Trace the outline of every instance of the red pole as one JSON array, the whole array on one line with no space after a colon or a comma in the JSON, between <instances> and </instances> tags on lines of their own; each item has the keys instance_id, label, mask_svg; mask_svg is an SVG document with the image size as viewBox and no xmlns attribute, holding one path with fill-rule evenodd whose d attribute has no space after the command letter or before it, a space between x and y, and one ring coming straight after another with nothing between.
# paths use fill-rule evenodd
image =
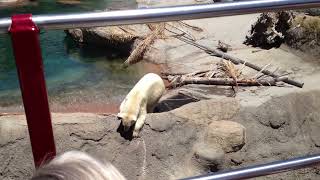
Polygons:
<instances>
[{"instance_id":1,"label":"red pole","mask_svg":"<svg viewBox=\"0 0 320 180\"><path fill-rule=\"evenodd\" d=\"M39 29L33 22L30 14L23 15L16 15L12 16L12 23L9 31L11 35L14 53L19 79L27 122L28 128L33 154L35 166L38 167L46 161L54 157L56 153L52 128L51 119L47 95L41 52L39 40Z\"/></svg>"}]
</instances>

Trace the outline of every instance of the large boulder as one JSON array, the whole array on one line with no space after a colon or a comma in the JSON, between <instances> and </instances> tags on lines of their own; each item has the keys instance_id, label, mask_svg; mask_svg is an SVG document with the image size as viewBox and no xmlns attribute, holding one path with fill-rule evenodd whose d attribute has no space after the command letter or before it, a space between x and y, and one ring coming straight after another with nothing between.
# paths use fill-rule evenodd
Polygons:
<instances>
[{"instance_id":1,"label":"large boulder","mask_svg":"<svg viewBox=\"0 0 320 180\"><path fill-rule=\"evenodd\" d=\"M206 132L205 138L205 142L208 144L219 144L225 152L229 153L230 152L235 152L239 150L244 146L245 142L245 127L238 123L231 121L213 121L208 127L207 134Z\"/></svg>"}]
</instances>

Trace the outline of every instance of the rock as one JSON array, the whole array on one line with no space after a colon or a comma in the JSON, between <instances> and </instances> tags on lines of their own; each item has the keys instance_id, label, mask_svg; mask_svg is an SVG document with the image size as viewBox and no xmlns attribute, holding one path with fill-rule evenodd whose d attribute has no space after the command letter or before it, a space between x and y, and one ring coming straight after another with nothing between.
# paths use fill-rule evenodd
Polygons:
<instances>
[{"instance_id":1,"label":"rock","mask_svg":"<svg viewBox=\"0 0 320 180\"><path fill-rule=\"evenodd\" d=\"M83 29L72 29L67 31L68 35L70 35L76 42L88 44L103 45L115 45L128 44L133 43L135 38L137 38L138 37L127 33L126 33L121 29L117 26L110 26L106 27L102 27Z\"/></svg>"},{"instance_id":2,"label":"rock","mask_svg":"<svg viewBox=\"0 0 320 180\"><path fill-rule=\"evenodd\" d=\"M206 171L210 170L211 171L216 171L222 168L224 161L225 154L220 145L218 144L211 144L199 143L201 144L196 144L194 147L194 156L196 160L204 169Z\"/></svg>"},{"instance_id":3,"label":"rock","mask_svg":"<svg viewBox=\"0 0 320 180\"><path fill-rule=\"evenodd\" d=\"M243 160L244 162L244 157L236 156L235 157L231 157L231 159L230 159L232 164L237 166L242 164Z\"/></svg>"},{"instance_id":4,"label":"rock","mask_svg":"<svg viewBox=\"0 0 320 180\"><path fill-rule=\"evenodd\" d=\"M320 147L320 136L319 132L320 128L320 113L318 112L312 112L314 113L310 113L307 117L306 120L309 126L309 131L311 139L316 147Z\"/></svg>"},{"instance_id":5,"label":"rock","mask_svg":"<svg viewBox=\"0 0 320 180\"><path fill-rule=\"evenodd\" d=\"M254 47L260 47L264 49L279 48L281 44L285 42L285 38L286 32L290 27L291 21L293 17L293 15L289 12L282 11L284 12L270 13L263 13L259 18L256 23L252 25L252 28L250 34L246 36L246 39L244 43L248 45L252 45Z\"/></svg>"},{"instance_id":6,"label":"rock","mask_svg":"<svg viewBox=\"0 0 320 180\"><path fill-rule=\"evenodd\" d=\"M197 124L209 124L214 121L221 120L227 120L232 118L232 117L236 115L239 110L239 103L236 99L232 98L221 98L223 99L218 99L204 100L197 102L191 103L186 105L181 108L176 109L172 111L171 112L175 115L181 118L183 118L193 122Z\"/></svg>"},{"instance_id":7,"label":"rock","mask_svg":"<svg viewBox=\"0 0 320 180\"><path fill-rule=\"evenodd\" d=\"M235 152L241 149L245 143L246 136L245 133L245 127L238 123L231 121L213 121L209 126L205 136L205 142L208 144L219 144L221 145L223 150L227 153L231 152Z\"/></svg>"},{"instance_id":8,"label":"rock","mask_svg":"<svg viewBox=\"0 0 320 180\"><path fill-rule=\"evenodd\" d=\"M176 122L176 120L171 118L167 115L169 114L159 113L157 114L148 114L146 121L146 124L148 124L152 130L160 132L165 131L172 128L172 127Z\"/></svg>"},{"instance_id":9,"label":"rock","mask_svg":"<svg viewBox=\"0 0 320 180\"><path fill-rule=\"evenodd\" d=\"M15 7L27 5L28 3L32 3L28 0L0 0L0 7Z\"/></svg>"},{"instance_id":10,"label":"rock","mask_svg":"<svg viewBox=\"0 0 320 180\"><path fill-rule=\"evenodd\" d=\"M110 47L118 49L131 49L136 39L146 36L149 32L149 28L145 25L139 25L115 26L99 27L93 28L71 29L65 31L67 35L71 37L76 43L95 46Z\"/></svg>"},{"instance_id":11,"label":"rock","mask_svg":"<svg viewBox=\"0 0 320 180\"><path fill-rule=\"evenodd\" d=\"M295 17L291 27L287 32L286 42L289 46L300 50L309 54L311 54L319 58L320 54L318 49L320 45L319 40L320 42L319 34L320 36L320 18L319 16L315 16L303 15L300 14Z\"/></svg>"},{"instance_id":12,"label":"rock","mask_svg":"<svg viewBox=\"0 0 320 180\"><path fill-rule=\"evenodd\" d=\"M319 16L320 14L320 9L318 8L312 8L308 9L306 9L303 11L309 15L314 16Z\"/></svg>"},{"instance_id":13,"label":"rock","mask_svg":"<svg viewBox=\"0 0 320 180\"><path fill-rule=\"evenodd\" d=\"M278 109L273 109L272 114L266 114L271 118L263 119L259 119L261 122L261 123L267 125L265 126L269 126L274 129L277 129L284 125L287 121L290 116L289 112L286 111L280 108ZM268 122L262 122L264 120L268 120L266 121ZM268 109L264 109L267 111L268 111Z\"/></svg>"},{"instance_id":14,"label":"rock","mask_svg":"<svg viewBox=\"0 0 320 180\"><path fill-rule=\"evenodd\" d=\"M83 38L84 39L82 30L80 29L72 29L65 31L67 34L73 38L73 40L79 43L84 43L84 42Z\"/></svg>"}]
</instances>

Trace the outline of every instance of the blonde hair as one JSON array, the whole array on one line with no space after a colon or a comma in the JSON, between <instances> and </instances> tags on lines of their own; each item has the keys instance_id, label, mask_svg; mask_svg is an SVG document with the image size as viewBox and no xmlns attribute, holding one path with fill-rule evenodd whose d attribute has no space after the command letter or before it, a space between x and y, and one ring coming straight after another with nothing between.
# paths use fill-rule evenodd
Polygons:
<instances>
[{"instance_id":1,"label":"blonde hair","mask_svg":"<svg viewBox=\"0 0 320 180\"><path fill-rule=\"evenodd\" d=\"M87 154L82 152L74 151L70 151L58 156L51 161L47 164L39 168L31 179L32 180L126 180L122 174L113 166L109 163L103 163L93 158Z\"/></svg>"}]
</instances>

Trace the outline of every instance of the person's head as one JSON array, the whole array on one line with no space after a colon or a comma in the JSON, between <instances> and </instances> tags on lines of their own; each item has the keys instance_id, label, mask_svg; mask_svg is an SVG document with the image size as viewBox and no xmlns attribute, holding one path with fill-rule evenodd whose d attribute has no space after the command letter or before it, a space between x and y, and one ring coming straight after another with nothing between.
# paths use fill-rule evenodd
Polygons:
<instances>
[{"instance_id":1,"label":"person's head","mask_svg":"<svg viewBox=\"0 0 320 180\"><path fill-rule=\"evenodd\" d=\"M91 157L85 153L76 151L70 151L58 156L52 160L47 164L40 167L35 173L31 180L125 180L124 176L113 166L109 163L104 163L97 160Z\"/></svg>"}]
</instances>

